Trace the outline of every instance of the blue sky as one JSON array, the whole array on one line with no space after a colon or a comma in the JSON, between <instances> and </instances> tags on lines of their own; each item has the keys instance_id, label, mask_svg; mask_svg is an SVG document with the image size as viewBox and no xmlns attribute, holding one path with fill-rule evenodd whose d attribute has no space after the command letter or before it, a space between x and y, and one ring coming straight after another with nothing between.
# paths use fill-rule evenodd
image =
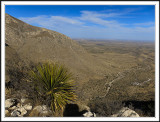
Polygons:
<instances>
[{"instance_id":1,"label":"blue sky","mask_svg":"<svg viewBox=\"0 0 160 122\"><path fill-rule=\"evenodd\" d=\"M6 5L5 7L6 13L7 13L23 21L32 25L45 28L59 32L64 34L72 38L96 39L102 39L125 40L132 40L155 41L155 6L151 5Z\"/></svg>"}]
</instances>

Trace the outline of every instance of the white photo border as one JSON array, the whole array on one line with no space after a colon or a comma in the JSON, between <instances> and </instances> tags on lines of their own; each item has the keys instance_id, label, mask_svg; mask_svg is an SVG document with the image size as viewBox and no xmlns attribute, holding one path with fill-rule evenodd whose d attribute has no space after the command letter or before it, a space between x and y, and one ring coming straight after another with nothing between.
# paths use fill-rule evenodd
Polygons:
<instances>
[{"instance_id":1,"label":"white photo border","mask_svg":"<svg viewBox=\"0 0 160 122\"><path fill-rule=\"evenodd\" d=\"M159 119L159 1L2 1L1 4L1 113L2 121L158 121ZM91 118L73 117L5 117L5 71L5 5L155 5L155 51L155 107L155 117L142 117L136 118L128 117L130 118L124 117L95 117Z\"/></svg>"}]
</instances>

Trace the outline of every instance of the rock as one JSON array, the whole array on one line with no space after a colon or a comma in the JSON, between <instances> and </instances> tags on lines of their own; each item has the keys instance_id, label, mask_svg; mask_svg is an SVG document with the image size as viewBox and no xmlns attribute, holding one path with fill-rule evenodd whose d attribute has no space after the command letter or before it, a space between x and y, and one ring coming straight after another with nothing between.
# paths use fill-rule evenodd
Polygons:
<instances>
[{"instance_id":1,"label":"rock","mask_svg":"<svg viewBox=\"0 0 160 122\"><path fill-rule=\"evenodd\" d=\"M14 107L10 107L9 110L14 110L18 107L16 106L12 106Z\"/></svg>"},{"instance_id":2,"label":"rock","mask_svg":"<svg viewBox=\"0 0 160 122\"><path fill-rule=\"evenodd\" d=\"M16 117L20 116L21 112L20 114L20 111L14 110L11 114L12 117Z\"/></svg>"},{"instance_id":3,"label":"rock","mask_svg":"<svg viewBox=\"0 0 160 122\"><path fill-rule=\"evenodd\" d=\"M126 107L124 107L116 114L112 115L112 117L140 117L136 112Z\"/></svg>"},{"instance_id":4,"label":"rock","mask_svg":"<svg viewBox=\"0 0 160 122\"><path fill-rule=\"evenodd\" d=\"M25 107L21 107L19 108L14 110L11 114L11 116L16 117L21 117L25 115L26 113L27 115L27 111L23 108Z\"/></svg>"},{"instance_id":5,"label":"rock","mask_svg":"<svg viewBox=\"0 0 160 122\"><path fill-rule=\"evenodd\" d=\"M96 114L89 111L85 113L82 115L85 117L96 117Z\"/></svg>"},{"instance_id":6,"label":"rock","mask_svg":"<svg viewBox=\"0 0 160 122\"><path fill-rule=\"evenodd\" d=\"M32 108L31 104L29 103L23 106L25 110L31 110Z\"/></svg>"},{"instance_id":7,"label":"rock","mask_svg":"<svg viewBox=\"0 0 160 122\"><path fill-rule=\"evenodd\" d=\"M22 106L19 102L16 106L19 108L19 107L23 107Z\"/></svg>"},{"instance_id":8,"label":"rock","mask_svg":"<svg viewBox=\"0 0 160 122\"><path fill-rule=\"evenodd\" d=\"M26 113L27 115L27 111L23 108L25 107L21 107L17 109L17 110L21 112L21 116L25 115Z\"/></svg>"},{"instance_id":9,"label":"rock","mask_svg":"<svg viewBox=\"0 0 160 122\"><path fill-rule=\"evenodd\" d=\"M79 111L81 111L85 110L90 111L90 108L87 106L81 103L76 104L78 105L79 109Z\"/></svg>"},{"instance_id":10,"label":"rock","mask_svg":"<svg viewBox=\"0 0 160 122\"><path fill-rule=\"evenodd\" d=\"M5 110L5 115L9 114L9 111L7 110Z\"/></svg>"},{"instance_id":11,"label":"rock","mask_svg":"<svg viewBox=\"0 0 160 122\"><path fill-rule=\"evenodd\" d=\"M9 108L17 105L18 101L17 103L17 99L10 98L10 99L5 100L5 108Z\"/></svg>"},{"instance_id":12,"label":"rock","mask_svg":"<svg viewBox=\"0 0 160 122\"><path fill-rule=\"evenodd\" d=\"M42 112L42 106L36 106L36 108L35 106L33 110L38 110L36 111Z\"/></svg>"},{"instance_id":13,"label":"rock","mask_svg":"<svg viewBox=\"0 0 160 122\"><path fill-rule=\"evenodd\" d=\"M93 113L91 112L89 107L81 103L69 103L71 104L66 104L65 108L63 112L63 116L66 117L95 117L96 116L95 113Z\"/></svg>"},{"instance_id":14,"label":"rock","mask_svg":"<svg viewBox=\"0 0 160 122\"><path fill-rule=\"evenodd\" d=\"M21 100L22 105L26 100L27 99L23 98Z\"/></svg>"},{"instance_id":15,"label":"rock","mask_svg":"<svg viewBox=\"0 0 160 122\"><path fill-rule=\"evenodd\" d=\"M47 110L47 106L45 105L43 105L42 108L43 111L46 111Z\"/></svg>"},{"instance_id":16,"label":"rock","mask_svg":"<svg viewBox=\"0 0 160 122\"><path fill-rule=\"evenodd\" d=\"M97 114L93 113L93 117L96 117L96 115Z\"/></svg>"},{"instance_id":17,"label":"rock","mask_svg":"<svg viewBox=\"0 0 160 122\"><path fill-rule=\"evenodd\" d=\"M51 111L46 105L42 105L41 107L40 105L35 107L34 107L31 113L30 112L30 116L33 116L31 117L36 116L34 117L39 116L43 117L50 116L52 112Z\"/></svg>"}]
</instances>

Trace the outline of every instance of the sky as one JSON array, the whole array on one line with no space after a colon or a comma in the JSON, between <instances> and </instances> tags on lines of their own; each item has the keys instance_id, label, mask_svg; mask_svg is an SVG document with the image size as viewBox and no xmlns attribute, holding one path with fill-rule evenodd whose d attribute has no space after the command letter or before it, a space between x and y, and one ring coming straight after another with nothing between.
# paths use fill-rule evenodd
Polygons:
<instances>
[{"instance_id":1,"label":"sky","mask_svg":"<svg viewBox=\"0 0 160 122\"><path fill-rule=\"evenodd\" d=\"M65 34L71 38L90 39L99 39L122 40L126 40L149 41L155 41L155 5L5 5L5 12L10 15L19 19L29 24L36 26L45 28L59 32Z\"/></svg>"}]
</instances>

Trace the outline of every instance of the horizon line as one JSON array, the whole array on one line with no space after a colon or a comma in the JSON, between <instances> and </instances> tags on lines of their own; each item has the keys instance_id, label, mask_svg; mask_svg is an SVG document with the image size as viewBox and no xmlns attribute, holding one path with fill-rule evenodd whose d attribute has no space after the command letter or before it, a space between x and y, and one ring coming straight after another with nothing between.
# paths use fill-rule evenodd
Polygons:
<instances>
[{"instance_id":1,"label":"horizon line","mask_svg":"<svg viewBox=\"0 0 160 122\"><path fill-rule=\"evenodd\" d=\"M147 42L155 42L155 40L134 40L130 39L132 40L124 39L109 39L105 38L107 39L94 38L71 38L70 36L71 39L76 40L88 40L92 41L90 40L97 41L95 40L100 41L134 41Z\"/></svg>"}]
</instances>

